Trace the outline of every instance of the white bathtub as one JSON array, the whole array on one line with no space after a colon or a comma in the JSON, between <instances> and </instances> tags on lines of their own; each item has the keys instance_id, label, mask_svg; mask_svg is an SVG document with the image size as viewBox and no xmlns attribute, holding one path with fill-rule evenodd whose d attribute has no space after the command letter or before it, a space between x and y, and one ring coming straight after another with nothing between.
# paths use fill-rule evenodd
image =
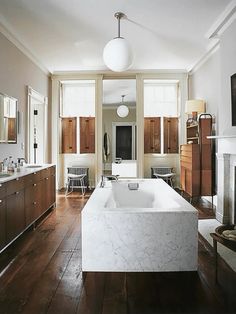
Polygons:
<instances>
[{"instance_id":1,"label":"white bathtub","mask_svg":"<svg viewBox=\"0 0 236 314\"><path fill-rule=\"evenodd\" d=\"M198 221L196 209L187 202L161 179L136 179L131 180L122 180L113 183L107 182L104 188L97 187L85 206L82 212L82 271L89 271L193 271L197 270L197 229ZM131 182L138 182L139 186L138 190L129 190L127 185Z\"/></svg>"}]
</instances>

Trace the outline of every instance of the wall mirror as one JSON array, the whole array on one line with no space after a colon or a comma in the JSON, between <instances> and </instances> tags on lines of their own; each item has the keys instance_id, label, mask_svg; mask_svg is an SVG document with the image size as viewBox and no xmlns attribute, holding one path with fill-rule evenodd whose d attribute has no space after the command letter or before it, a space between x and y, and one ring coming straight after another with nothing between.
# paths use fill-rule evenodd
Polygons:
<instances>
[{"instance_id":1,"label":"wall mirror","mask_svg":"<svg viewBox=\"0 0 236 314\"><path fill-rule=\"evenodd\" d=\"M103 108L102 112L103 116L103 173L107 175L111 174L115 175L119 175L122 177L137 177L136 144L136 79L103 79Z\"/></svg>"},{"instance_id":2,"label":"wall mirror","mask_svg":"<svg viewBox=\"0 0 236 314\"><path fill-rule=\"evenodd\" d=\"M17 99L14 98L1 93L0 94L0 143L16 143L17 141Z\"/></svg>"}]
</instances>

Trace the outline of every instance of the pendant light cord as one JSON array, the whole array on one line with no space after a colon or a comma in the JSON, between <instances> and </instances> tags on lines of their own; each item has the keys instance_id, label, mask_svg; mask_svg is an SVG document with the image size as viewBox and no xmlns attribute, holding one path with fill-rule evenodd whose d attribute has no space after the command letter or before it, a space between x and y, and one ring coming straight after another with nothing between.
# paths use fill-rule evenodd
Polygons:
<instances>
[{"instance_id":1,"label":"pendant light cord","mask_svg":"<svg viewBox=\"0 0 236 314\"><path fill-rule=\"evenodd\" d=\"M126 15L123 13L121 12L117 12L113 15L117 18L118 22L118 37L116 38L121 38L120 33L120 21L122 17L123 19Z\"/></svg>"}]
</instances>

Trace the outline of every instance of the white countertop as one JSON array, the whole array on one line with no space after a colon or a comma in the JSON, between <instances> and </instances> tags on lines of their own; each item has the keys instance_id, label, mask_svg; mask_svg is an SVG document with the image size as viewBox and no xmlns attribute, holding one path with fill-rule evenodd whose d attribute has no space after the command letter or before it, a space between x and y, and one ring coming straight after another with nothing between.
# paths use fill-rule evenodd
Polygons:
<instances>
[{"instance_id":1,"label":"white countertop","mask_svg":"<svg viewBox=\"0 0 236 314\"><path fill-rule=\"evenodd\" d=\"M27 166L34 166L30 164L26 164L25 166L21 167L19 172L6 172L8 173L12 174L11 175L7 177L0 177L0 183L3 183L23 176L37 172L47 168L56 165L54 164L44 164L40 167L31 168L27 168Z\"/></svg>"}]
</instances>

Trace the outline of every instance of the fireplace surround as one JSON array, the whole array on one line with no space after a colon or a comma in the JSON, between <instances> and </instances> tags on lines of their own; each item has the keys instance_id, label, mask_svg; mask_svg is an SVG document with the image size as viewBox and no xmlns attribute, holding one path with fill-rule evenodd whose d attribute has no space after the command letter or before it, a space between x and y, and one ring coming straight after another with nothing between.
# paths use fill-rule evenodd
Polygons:
<instances>
[{"instance_id":1,"label":"fireplace surround","mask_svg":"<svg viewBox=\"0 0 236 314\"><path fill-rule=\"evenodd\" d=\"M218 169L218 175L217 200L216 219L220 222L224 224L236 224L236 154L222 153L217 153Z\"/></svg>"}]
</instances>

